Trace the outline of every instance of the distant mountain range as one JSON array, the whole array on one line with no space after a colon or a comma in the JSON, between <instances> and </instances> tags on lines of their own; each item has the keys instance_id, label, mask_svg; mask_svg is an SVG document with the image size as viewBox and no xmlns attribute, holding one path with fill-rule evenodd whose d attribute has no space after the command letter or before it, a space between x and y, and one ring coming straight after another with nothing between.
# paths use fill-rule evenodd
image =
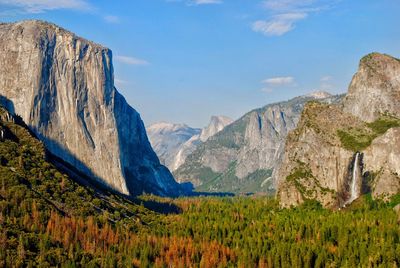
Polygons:
<instances>
[{"instance_id":1,"label":"distant mountain range","mask_svg":"<svg viewBox=\"0 0 400 268\"><path fill-rule=\"evenodd\" d=\"M155 124L147 128L148 134L153 147L160 158L174 173L177 182L191 182L199 191L212 192L231 192L235 193L250 192L268 192L273 193L275 188L275 181L272 177L272 172L279 161L282 154L286 136L289 131L295 128L305 103L311 100L318 100L331 103L341 100L341 96L333 96L325 92L317 92L293 99L289 101L268 105L262 108L253 110L234 122L225 117L212 117L209 126L201 131L184 125L177 125L165 123Z\"/></svg>"},{"instance_id":2,"label":"distant mountain range","mask_svg":"<svg viewBox=\"0 0 400 268\"><path fill-rule=\"evenodd\" d=\"M202 129L192 128L184 124L175 124L162 122L151 125L146 129L152 146L163 164L173 171L180 167L185 161L187 156L193 152L199 144L206 141L210 137L221 131L226 126L233 122L233 120L225 116L212 116L208 126Z\"/></svg>"}]
</instances>

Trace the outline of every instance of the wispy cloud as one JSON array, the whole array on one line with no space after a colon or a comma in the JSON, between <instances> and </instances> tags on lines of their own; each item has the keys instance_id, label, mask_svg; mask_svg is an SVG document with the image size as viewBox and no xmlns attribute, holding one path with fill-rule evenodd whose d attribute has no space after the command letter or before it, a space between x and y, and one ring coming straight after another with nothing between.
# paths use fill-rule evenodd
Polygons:
<instances>
[{"instance_id":1,"label":"wispy cloud","mask_svg":"<svg viewBox=\"0 0 400 268\"><path fill-rule=\"evenodd\" d=\"M253 31L261 33L267 36L281 36L291 31L296 28L296 23L307 18L311 14L332 8L339 0L266 0L262 2L262 6L266 11L268 19L258 20L252 23L252 27Z\"/></svg>"},{"instance_id":2,"label":"wispy cloud","mask_svg":"<svg viewBox=\"0 0 400 268\"><path fill-rule=\"evenodd\" d=\"M294 29L297 21L305 19L308 15L305 13L287 13L283 14L274 16L269 20L259 20L254 22L252 26L253 31L262 33L268 36L280 36Z\"/></svg>"},{"instance_id":3,"label":"wispy cloud","mask_svg":"<svg viewBox=\"0 0 400 268\"><path fill-rule=\"evenodd\" d=\"M117 16L111 15L107 15L103 17L104 20L109 23L116 24L120 23L121 22L119 17Z\"/></svg>"},{"instance_id":4,"label":"wispy cloud","mask_svg":"<svg viewBox=\"0 0 400 268\"><path fill-rule=\"evenodd\" d=\"M271 93L276 88L286 86L293 86L295 85L295 81L294 77L290 76L284 76L280 77L273 77L265 79L262 81L260 82L264 85L261 91L265 93Z\"/></svg>"},{"instance_id":5,"label":"wispy cloud","mask_svg":"<svg viewBox=\"0 0 400 268\"><path fill-rule=\"evenodd\" d=\"M115 60L124 64L133 65L149 65L149 62L145 60L136 58L135 57L125 56L117 56L116 55Z\"/></svg>"},{"instance_id":6,"label":"wispy cloud","mask_svg":"<svg viewBox=\"0 0 400 268\"><path fill-rule=\"evenodd\" d=\"M261 82L268 85L280 86L283 85L286 85L294 83L294 78L290 76L285 76L287 77L275 77L266 79Z\"/></svg>"},{"instance_id":7,"label":"wispy cloud","mask_svg":"<svg viewBox=\"0 0 400 268\"><path fill-rule=\"evenodd\" d=\"M224 1L220 0L195 0L191 1L192 3L192 4L196 5L200 5L215 4L220 4Z\"/></svg>"},{"instance_id":8,"label":"wispy cloud","mask_svg":"<svg viewBox=\"0 0 400 268\"><path fill-rule=\"evenodd\" d=\"M181 2L182 3L186 3L186 5L191 6L208 5L218 4L222 4L223 2L223 0L166 0L166 2L177 3Z\"/></svg>"},{"instance_id":9,"label":"wispy cloud","mask_svg":"<svg viewBox=\"0 0 400 268\"><path fill-rule=\"evenodd\" d=\"M320 10L325 7L327 3L331 2L335 2L334 1L322 0L265 0L262 5L268 10L270 11L281 12L291 12L295 11L300 12L311 12Z\"/></svg>"},{"instance_id":10,"label":"wispy cloud","mask_svg":"<svg viewBox=\"0 0 400 268\"><path fill-rule=\"evenodd\" d=\"M0 5L2 5L4 9L11 9L11 8L15 11L27 13L42 13L50 10L65 9L82 10L86 11L92 8L89 3L83 0L56 0L58 1L52 0L0 0Z\"/></svg>"}]
</instances>

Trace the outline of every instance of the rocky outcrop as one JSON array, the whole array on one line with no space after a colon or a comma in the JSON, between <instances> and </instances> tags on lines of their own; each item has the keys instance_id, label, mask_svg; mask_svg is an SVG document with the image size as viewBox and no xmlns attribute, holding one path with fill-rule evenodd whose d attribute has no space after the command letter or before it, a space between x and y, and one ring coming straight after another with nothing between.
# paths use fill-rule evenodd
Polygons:
<instances>
[{"instance_id":1,"label":"rocky outcrop","mask_svg":"<svg viewBox=\"0 0 400 268\"><path fill-rule=\"evenodd\" d=\"M51 153L67 162L86 175L124 194L137 194L143 191L163 195L177 195L180 189L167 169L160 164L148 141L143 123L138 113L130 106L114 87L112 52L106 48L81 38L55 25L39 21L25 21L13 24L0 24L0 88L1 102L11 111L20 115L30 128L44 143Z\"/></svg>"},{"instance_id":2,"label":"rocky outcrop","mask_svg":"<svg viewBox=\"0 0 400 268\"><path fill-rule=\"evenodd\" d=\"M348 93L344 101L344 111L348 112L358 117L362 120L367 122L371 122L379 118L381 115L386 113L400 118L400 106L397 100L400 100L400 60L387 55L376 53L371 53L361 59L358 71L354 76L349 87Z\"/></svg>"},{"instance_id":3,"label":"rocky outcrop","mask_svg":"<svg viewBox=\"0 0 400 268\"><path fill-rule=\"evenodd\" d=\"M173 171L179 168L184 162L187 156L193 152L199 144L206 141L210 137L221 131L224 127L230 124L233 120L225 116L212 116L209 124L205 128L201 129L192 128L183 124L157 123L152 125L147 128L149 139L155 151L159 157L162 163L166 165L169 169Z\"/></svg>"},{"instance_id":4,"label":"rocky outcrop","mask_svg":"<svg viewBox=\"0 0 400 268\"><path fill-rule=\"evenodd\" d=\"M322 203L325 207L342 207L349 198L350 180L352 174L354 153L343 148L341 141L336 132L346 126L357 127L363 127L363 123L355 117L349 114L342 112L340 108L334 105L328 105L314 102L308 104L305 108L298 126L287 138L285 152L283 160L277 170L276 176L279 180L278 196L282 206L288 207L302 203L307 199L316 199Z\"/></svg>"},{"instance_id":5,"label":"rocky outcrop","mask_svg":"<svg viewBox=\"0 0 400 268\"><path fill-rule=\"evenodd\" d=\"M202 191L224 191L237 192L272 191L274 187L274 181L271 177L271 171L280 160L282 154L287 133L296 126L305 103L317 99L321 96L325 97L327 93L314 96L302 96L285 102L268 105L250 112L231 124L202 144L189 156L185 162L174 174L178 181L190 181ZM328 102L335 102L341 97L331 96L322 100Z\"/></svg>"},{"instance_id":6,"label":"rocky outcrop","mask_svg":"<svg viewBox=\"0 0 400 268\"><path fill-rule=\"evenodd\" d=\"M364 161L365 165L364 169L369 171L373 175L372 188L373 197L385 199L395 194L400 193L400 128L391 128L383 135L375 139L369 147L364 151Z\"/></svg>"},{"instance_id":7,"label":"rocky outcrop","mask_svg":"<svg viewBox=\"0 0 400 268\"><path fill-rule=\"evenodd\" d=\"M230 118L225 116L212 116L210 122L207 127L203 128L200 135L199 139L203 142L207 141L209 138L222 130L228 125L232 123L234 121Z\"/></svg>"},{"instance_id":8,"label":"rocky outcrop","mask_svg":"<svg viewBox=\"0 0 400 268\"><path fill-rule=\"evenodd\" d=\"M348 204L363 193L371 191L375 198L387 199L391 196L400 192L399 164L400 160L400 115L399 111L400 91L399 75L400 71L400 61L389 56L373 53L363 58L360 63L360 67L351 82L348 95L344 99L343 103L335 105L324 105L311 103L305 108L298 126L288 137L283 160L276 173L279 185L277 195L283 207L301 204L308 199L315 199L321 202L325 207L338 208Z\"/></svg>"}]
</instances>

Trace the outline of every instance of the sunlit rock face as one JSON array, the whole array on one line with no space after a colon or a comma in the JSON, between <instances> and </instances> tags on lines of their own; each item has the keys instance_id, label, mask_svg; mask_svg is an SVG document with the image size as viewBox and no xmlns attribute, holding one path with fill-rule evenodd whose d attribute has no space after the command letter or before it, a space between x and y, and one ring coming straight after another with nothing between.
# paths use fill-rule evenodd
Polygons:
<instances>
[{"instance_id":1,"label":"sunlit rock face","mask_svg":"<svg viewBox=\"0 0 400 268\"><path fill-rule=\"evenodd\" d=\"M270 104L258 109L250 111L198 146L186 159L185 163L174 172L176 178L180 181L189 181L197 187L207 187L199 189L206 191L232 191L236 192L255 191L271 191L275 186L275 176L270 174L271 170L278 166L281 160L287 134L296 127L304 106L307 102L315 100L330 103L339 101L342 96L333 96L325 92L317 92L312 94L295 98L285 102Z\"/></svg>"},{"instance_id":2,"label":"sunlit rock face","mask_svg":"<svg viewBox=\"0 0 400 268\"><path fill-rule=\"evenodd\" d=\"M400 117L400 107L399 103L400 97L400 60L384 54L372 53L362 58L357 72L354 76L350 85L348 93L344 102L344 111L348 112L358 117L362 120L367 122L371 122L375 120L385 113Z\"/></svg>"},{"instance_id":3,"label":"sunlit rock face","mask_svg":"<svg viewBox=\"0 0 400 268\"><path fill-rule=\"evenodd\" d=\"M296 129L290 133L287 139L285 150L282 162L277 169L278 187L278 197L283 207L288 207L297 205L302 203L307 199L315 199L319 201L326 207L341 207L350 197L351 182L353 171L352 164L354 161L354 153L343 148L340 140L336 133L343 126L362 126L362 123L355 117L351 115L343 113L336 105L329 105L318 103L310 103L305 108L302 114L301 119Z\"/></svg>"},{"instance_id":4,"label":"sunlit rock face","mask_svg":"<svg viewBox=\"0 0 400 268\"><path fill-rule=\"evenodd\" d=\"M385 134L373 141L370 147L366 149L364 154L365 170L372 172L375 176L372 187L372 192L374 197L386 199L392 195L400 192L400 128L393 128L388 130Z\"/></svg>"},{"instance_id":5,"label":"sunlit rock face","mask_svg":"<svg viewBox=\"0 0 400 268\"><path fill-rule=\"evenodd\" d=\"M361 59L359 68L350 85L348 93L342 103L334 105L308 104L302 114L299 124L295 130L289 134L286 144L283 160L277 169L278 187L277 196L284 208L300 204L309 199L316 199L326 207L339 208L349 204L364 192L371 192L374 198L388 200L391 196L400 192L400 130L398 126L400 117L400 61L390 56L376 53L372 53ZM349 146L365 142L366 137L371 140L359 149L353 151ZM340 130L355 135L353 140L345 137L340 138Z\"/></svg>"},{"instance_id":6,"label":"sunlit rock face","mask_svg":"<svg viewBox=\"0 0 400 268\"><path fill-rule=\"evenodd\" d=\"M83 173L104 184L124 194L137 194L143 191L164 195L174 195L179 193L179 188L169 171L160 164L148 141L143 123L138 113L130 106L114 87L112 56L111 50L81 38L55 25L39 21L26 21L12 24L0 24L0 89L1 101L10 110L20 115L27 124L44 143L50 152L67 162Z\"/></svg>"}]
</instances>

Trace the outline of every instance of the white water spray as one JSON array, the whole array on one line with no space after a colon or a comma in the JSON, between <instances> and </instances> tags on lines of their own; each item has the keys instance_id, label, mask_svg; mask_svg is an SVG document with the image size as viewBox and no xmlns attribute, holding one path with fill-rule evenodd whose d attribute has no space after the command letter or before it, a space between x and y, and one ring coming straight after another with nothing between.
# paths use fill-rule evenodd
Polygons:
<instances>
[{"instance_id":1,"label":"white water spray","mask_svg":"<svg viewBox=\"0 0 400 268\"><path fill-rule=\"evenodd\" d=\"M360 189L358 179L360 177L359 174L359 157L360 153L357 152L355 158L353 167L353 171L351 185L350 193L351 195L349 199L350 200L347 200L346 204L349 204L359 197Z\"/></svg>"}]
</instances>

